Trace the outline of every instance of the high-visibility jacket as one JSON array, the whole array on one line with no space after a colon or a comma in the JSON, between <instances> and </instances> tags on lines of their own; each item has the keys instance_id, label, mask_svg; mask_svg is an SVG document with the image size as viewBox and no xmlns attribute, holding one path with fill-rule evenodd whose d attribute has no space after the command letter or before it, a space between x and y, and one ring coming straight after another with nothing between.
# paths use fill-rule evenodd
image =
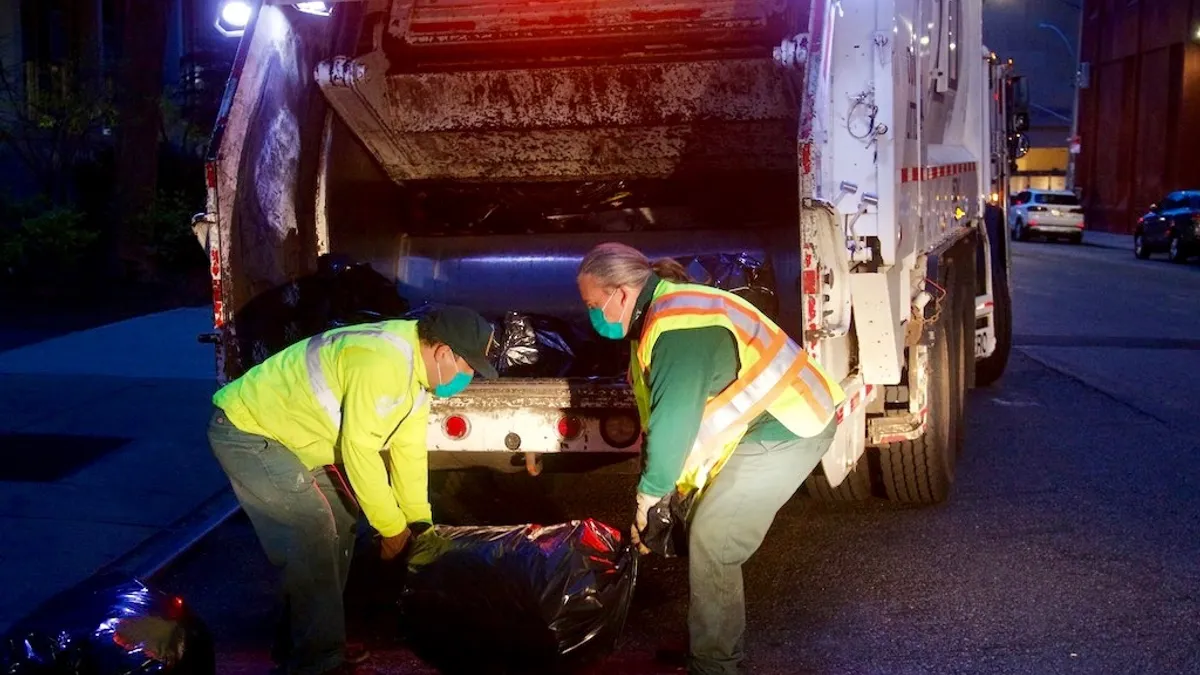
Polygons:
<instances>
[{"instance_id":1,"label":"high-visibility jacket","mask_svg":"<svg viewBox=\"0 0 1200 675\"><path fill-rule=\"evenodd\" d=\"M368 521L384 536L398 535L411 522L429 519L426 431L429 412L428 383L420 353L415 321L388 321L331 330L291 345L219 390L212 400L239 430L273 439L294 452L307 469L334 464L344 464L349 482ZM390 462L385 462L380 451L390 449Z\"/></svg>"},{"instance_id":2,"label":"high-visibility jacket","mask_svg":"<svg viewBox=\"0 0 1200 675\"><path fill-rule=\"evenodd\" d=\"M650 395L648 384L654 346L660 336L667 331L719 326L731 332L737 342L739 365L736 380L707 401L698 432L676 486L684 494L705 488L733 453L751 422L765 411L799 437L813 437L825 430L846 394L780 327L747 301L731 293L708 286L661 281L646 311L642 331L632 348L630 377L644 428L648 424Z\"/></svg>"}]
</instances>

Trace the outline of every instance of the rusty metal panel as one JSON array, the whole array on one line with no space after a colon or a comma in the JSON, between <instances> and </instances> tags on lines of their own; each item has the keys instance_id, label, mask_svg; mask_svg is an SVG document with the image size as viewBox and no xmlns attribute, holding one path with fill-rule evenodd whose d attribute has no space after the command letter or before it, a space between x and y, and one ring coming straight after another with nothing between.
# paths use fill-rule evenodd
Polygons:
<instances>
[{"instance_id":1,"label":"rusty metal panel","mask_svg":"<svg viewBox=\"0 0 1200 675\"><path fill-rule=\"evenodd\" d=\"M483 41L490 42L587 35L640 33L645 35L674 36L693 31L710 30L730 31L767 28L772 18L783 14L788 3L783 0L703 0L650 2L643 0L561 0L550 2L514 2L502 0L416 0L408 16L407 2L395 2L390 30L394 37L413 44Z\"/></svg>"},{"instance_id":2,"label":"rusty metal panel","mask_svg":"<svg viewBox=\"0 0 1200 675\"><path fill-rule=\"evenodd\" d=\"M776 65L768 59L742 59L737 60L534 70L409 74L388 76L386 98L390 108L383 114L394 130L402 133L486 129L520 129L618 125L675 124L706 120L762 120L795 118L795 110Z\"/></svg>"},{"instance_id":3,"label":"rusty metal panel","mask_svg":"<svg viewBox=\"0 0 1200 675\"><path fill-rule=\"evenodd\" d=\"M790 169L795 166L796 107L783 78L770 59L756 59L523 70L384 75L386 58L377 52L355 61L337 59L321 64L317 77L333 106L394 180L437 179L538 181L580 179L662 177L706 170Z\"/></svg>"},{"instance_id":4,"label":"rusty metal panel","mask_svg":"<svg viewBox=\"0 0 1200 675\"><path fill-rule=\"evenodd\" d=\"M226 357L220 378L232 379L266 356L259 350L264 332L283 329L270 317L272 310L255 301L269 291L280 289L313 268L317 246L314 238L316 165L325 107L313 84L313 67L327 55L332 22L301 20L290 7L263 6L246 36L239 55L243 66L233 74L214 147L214 158L211 165L222 266L227 266L229 283L222 286L224 311L232 317L223 338Z\"/></svg>"}]
</instances>

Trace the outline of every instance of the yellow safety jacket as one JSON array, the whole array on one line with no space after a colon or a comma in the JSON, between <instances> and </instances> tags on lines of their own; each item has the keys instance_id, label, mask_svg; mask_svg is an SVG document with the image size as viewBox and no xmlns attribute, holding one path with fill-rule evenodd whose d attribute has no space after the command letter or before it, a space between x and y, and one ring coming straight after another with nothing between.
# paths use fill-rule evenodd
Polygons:
<instances>
[{"instance_id":1,"label":"yellow safety jacket","mask_svg":"<svg viewBox=\"0 0 1200 675\"><path fill-rule=\"evenodd\" d=\"M699 430L676 486L682 494L701 489L716 476L744 436L750 423L766 410L797 437L813 437L825 430L846 394L780 327L747 301L731 293L708 286L661 281L646 311L642 332L632 347L630 377L644 428L648 424L650 394L648 385L652 354L657 339L667 331L721 326L731 332L737 342L739 369L735 381L716 395L708 398Z\"/></svg>"},{"instance_id":2,"label":"yellow safety jacket","mask_svg":"<svg viewBox=\"0 0 1200 675\"><path fill-rule=\"evenodd\" d=\"M212 400L239 430L272 439L293 451L308 469L334 464L343 464L356 497L370 524L385 537L401 533L409 522L431 519L428 490L426 433L430 401L415 321L387 321L336 329L308 338L279 352L218 391ZM381 450L390 449L390 462L385 462Z\"/></svg>"}]
</instances>

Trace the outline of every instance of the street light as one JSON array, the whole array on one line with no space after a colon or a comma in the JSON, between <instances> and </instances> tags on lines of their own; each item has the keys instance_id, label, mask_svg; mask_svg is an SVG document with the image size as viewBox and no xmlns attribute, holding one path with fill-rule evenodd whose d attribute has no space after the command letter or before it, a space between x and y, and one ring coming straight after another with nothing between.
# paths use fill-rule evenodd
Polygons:
<instances>
[{"instance_id":1,"label":"street light","mask_svg":"<svg viewBox=\"0 0 1200 675\"><path fill-rule=\"evenodd\" d=\"M1074 192L1075 188L1077 149L1079 107L1080 103L1080 74L1082 65L1074 47L1063 31L1053 24L1043 22L1037 27L1054 32L1063 42L1076 66L1073 87L1073 101L1070 136L1068 140L1070 144L1066 180L1068 189ZM1080 42L1082 42L1082 24L1083 18L1081 9L1079 23L1079 30Z\"/></svg>"}]
</instances>

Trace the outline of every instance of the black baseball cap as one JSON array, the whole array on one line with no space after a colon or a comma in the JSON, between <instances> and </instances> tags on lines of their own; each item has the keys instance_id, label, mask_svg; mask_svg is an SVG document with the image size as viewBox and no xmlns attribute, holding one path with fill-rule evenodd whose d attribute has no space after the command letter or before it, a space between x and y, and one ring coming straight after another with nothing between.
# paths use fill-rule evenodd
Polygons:
<instances>
[{"instance_id":1,"label":"black baseball cap","mask_svg":"<svg viewBox=\"0 0 1200 675\"><path fill-rule=\"evenodd\" d=\"M496 348L496 343L493 337L494 329L490 323L474 310L459 306L442 306L431 310L425 317L430 337L449 346L455 355L465 360L475 372L485 378L498 378L498 372L489 360Z\"/></svg>"}]
</instances>

